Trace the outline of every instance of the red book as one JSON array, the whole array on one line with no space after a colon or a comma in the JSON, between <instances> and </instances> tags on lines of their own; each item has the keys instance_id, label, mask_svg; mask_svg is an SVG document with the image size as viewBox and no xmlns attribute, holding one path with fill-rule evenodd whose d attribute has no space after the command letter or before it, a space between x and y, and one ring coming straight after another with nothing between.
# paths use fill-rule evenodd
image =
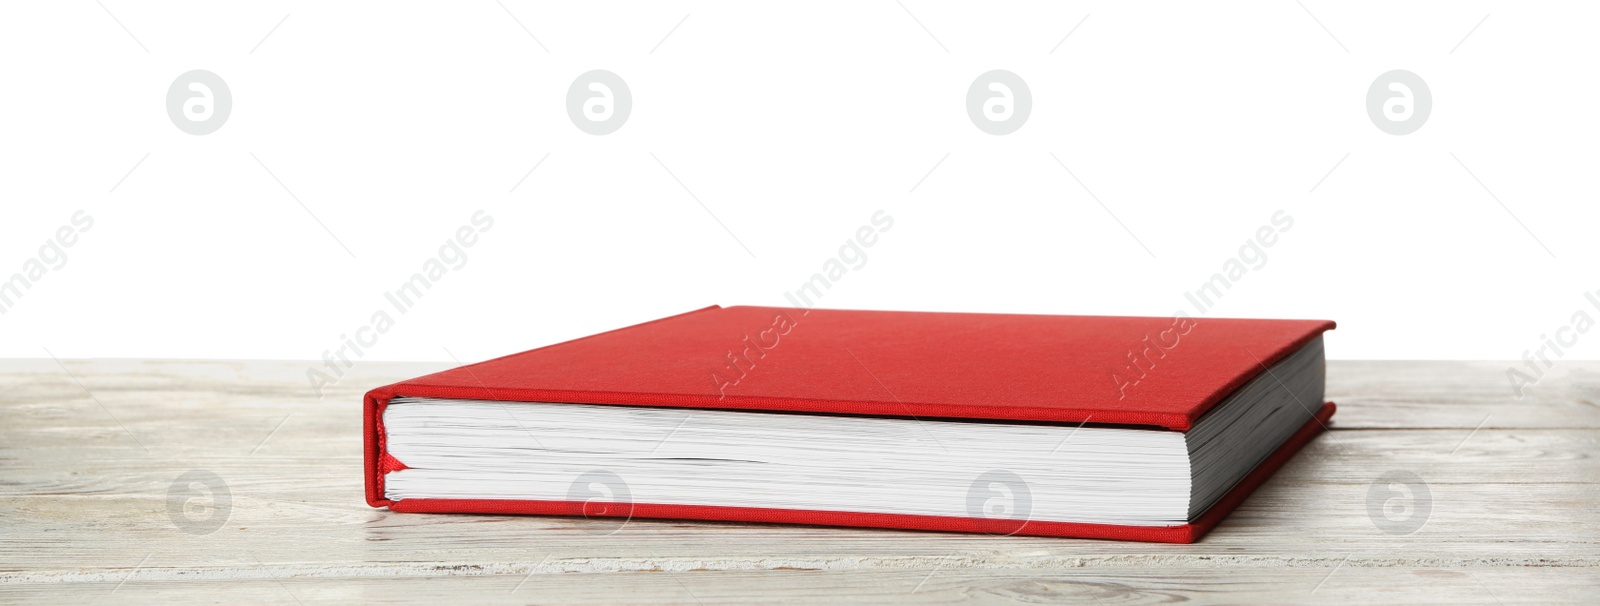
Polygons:
<instances>
[{"instance_id":1,"label":"red book","mask_svg":"<svg viewBox=\"0 0 1600 606\"><path fill-rule=\"evenodd\" d=\"M1187 543L1201 538L1319 432L1335 410L1323 397L1322 333L1335 327L1331 321L936 313L716 306L387 385L366 393L364 410L366 494L369 504L401 512L524 514L711 520L1015 534Z\"/></svg>"}]
</instances>

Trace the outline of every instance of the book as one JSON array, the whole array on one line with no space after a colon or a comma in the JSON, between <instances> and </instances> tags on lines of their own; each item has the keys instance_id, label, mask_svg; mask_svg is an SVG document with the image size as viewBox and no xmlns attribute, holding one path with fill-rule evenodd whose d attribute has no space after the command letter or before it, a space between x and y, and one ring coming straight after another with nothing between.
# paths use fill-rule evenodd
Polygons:
<instances>
[{"instance_id":1,"label":"book","mask_svg":"<svg viewBox=\"0 0 1600 606\"><path fill-rule=\"evenodd\" d=\"M1322 430L1336 408L1324 399L1323 333L1335 327L1332 321L902 312L715 306L396 383L367 392L364 405L366 496L369 504L399 512L522 514L760 522L1188 543L1200 539Z\"/></svg>"}]
</instances>

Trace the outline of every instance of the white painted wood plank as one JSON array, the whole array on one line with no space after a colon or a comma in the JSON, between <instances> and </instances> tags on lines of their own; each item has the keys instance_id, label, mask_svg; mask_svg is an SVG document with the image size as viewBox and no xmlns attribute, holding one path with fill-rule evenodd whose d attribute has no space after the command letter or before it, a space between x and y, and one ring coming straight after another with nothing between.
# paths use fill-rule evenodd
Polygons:
<instances>
[{"instance_id":1,"label":"white painted wood plank","mask_svg":"<svg viewBox=\"0 0 1600 606\"><path fill-rule=\"evenodd\" d=\"M1600 580L1590 568L1362 568L1346 562L1306 568L1249 569L1164 567L1024 570L935 568L833 571L667 571L602 574L546 572L560 567L533 560L508 570L459 569L448 575L421 577L375 577L306 576L291 568L266 565L217 578L195 579L157 567L118 570L93 580L40 584L0 584L0 603L155 601L169 604L254 603L295 604L332 603L452 603L466 600L488 604L661 604L698 605L763 603L828 604L878 604L887 602L928 604L1086 603L1093 604L1243 603L1252 604L1343 604L1361 601L1418 604L1506 604L1593 603L1600 594Z\"/></svg>"},{"instance_id":2,"label":"white painted wood plank","mask_svg":"<svg viewBox=\"0 0 1600 606\"><path fill-rule=\"evenodd\" d=\"M320 400L305 381L306 362L66 361L76 380L52 360L0 361L0 595L0 602L94 599L139 567L116 597L192 601L435 601L471 595L475 601L745 603L771 597L800 601L1100 601L1303 602L1362 600L1453 603L1594 601L1600 561L1600 433L1600 363L1564 362L1520 402L1503 386L1505 363L1335 362L1330 365L1330 397L1342 405L1332 431L1317 440L1199 545L1179 545L733 524L633 521L612 535L592 533L607 524L572 519L499 516L405 515L369 508L361 500L359 395L367 388L435 370L446 365L363 363ZM167 511L168 490L178 475L198 468L225 479L233 496L226 525L209 535L183 533ZM1372 483L1390 469L1410 471L1426 480L1432 501L1427 523L1410 534L1386 534L1366 508ZM535 572L516 595L501 587ZM885 588L923 583L913 595ZM697 588L695 595L670 593L673 586Z\"/></svg>"}]
</instances>

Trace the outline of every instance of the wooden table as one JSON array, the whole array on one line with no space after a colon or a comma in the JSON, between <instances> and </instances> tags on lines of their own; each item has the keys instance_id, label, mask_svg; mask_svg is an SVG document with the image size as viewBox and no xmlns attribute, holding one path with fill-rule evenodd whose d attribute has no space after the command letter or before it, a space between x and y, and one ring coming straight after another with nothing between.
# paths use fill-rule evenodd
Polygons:
<instances>
[{"instance_id":1,"label":"wooden table","mask_svg":"<svg viewBox=\"0 0 1600 606\"><path fill-rule=\"evenodd\" d=\"M1322 435L1201 543L1190 545L637 520L608 535L603 522L558 518L401 514L370 508L362 500L359 404L364 389L443 368L440 364L361 363L321 400L309 388L306 363L43 359L0 361L0 603L146 601L227 603L349 601L541 603L965 602L1344 602L1354 600L1418 603L1600 602L1600 363L1563 361L1520 401L1513 398L1503 362L1333 362L1329 370L1330 397L1341 405L1331 433ZM179 476L225 482L229 497L185 498ZM1407 473L1426 484L1406 487Z\"/></svg>"}]
</instances>

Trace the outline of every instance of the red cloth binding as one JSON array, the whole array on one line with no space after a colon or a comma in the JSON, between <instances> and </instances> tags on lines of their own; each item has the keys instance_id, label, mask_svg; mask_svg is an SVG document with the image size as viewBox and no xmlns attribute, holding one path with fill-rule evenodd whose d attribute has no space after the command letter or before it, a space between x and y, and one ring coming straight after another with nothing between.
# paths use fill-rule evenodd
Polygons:
<instances>
[{"instance_id":1,"label":"red cloth binding","mask_svg":"<svg viewBox=\"0 0 1600 606\"><path fill-rule=\"evenodd\" d=\"M983 419L1155 426L1180 432L1245 382L1334 326L1331 321L925 313L716 306L376 388L366 394L363 420L367 503L405 512L574 515L573 503L561 501L410 499L394 503L384 497L383 474L405 466L383 451L382 410L395 395L519 402L581 403L955 419ZM1187 543L1200 539L1322 429L1336 408L1331 402L1208 511L1188 525L1149 527L1030 521L1014 534ZM785 523L972 532L993 531L994 519L637 503L625 514L631 517Z\"/></svg>"}]
</instances>

